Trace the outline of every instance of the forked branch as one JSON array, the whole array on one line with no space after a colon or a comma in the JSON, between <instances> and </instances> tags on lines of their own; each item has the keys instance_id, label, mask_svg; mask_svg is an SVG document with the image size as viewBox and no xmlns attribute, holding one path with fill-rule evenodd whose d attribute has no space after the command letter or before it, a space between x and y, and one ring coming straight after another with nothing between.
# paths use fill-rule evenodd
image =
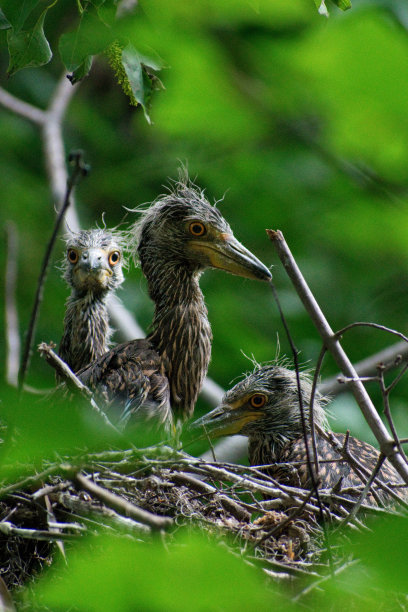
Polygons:
<instances>
[{"instance_id":1,"label":"forked branch","mask_svg":"<svg viewBox=\"0 0 408 612\"><path fill-rule=\"evenodd\" d=\"M313 322L325 345L332 355L339 368L350 381L349 385L364 416L379 444L380 448L406 483L408 483L408 466L401 454L395 447L395 442L389 434L357 373L341 345L338 335L332 330L300 271L281 231L267 230L267 234L274 245L281 261L297 292L305 308Z\"/></svg>"}]
</instances>

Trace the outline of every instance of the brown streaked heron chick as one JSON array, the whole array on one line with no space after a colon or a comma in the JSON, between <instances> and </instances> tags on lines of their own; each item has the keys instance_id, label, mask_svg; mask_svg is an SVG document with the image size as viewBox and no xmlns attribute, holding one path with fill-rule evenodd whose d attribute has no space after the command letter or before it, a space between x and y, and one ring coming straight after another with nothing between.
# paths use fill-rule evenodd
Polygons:
<instances>
[{"instance_id":1,"label":"brown streaked heron chick","mask_svg":"<svg viewBox=\"0 0 408 612\"><path fill-rule=\"evenodd\" d=\"M199 284L200 275L208 268L218 268L243 277L267 281L271 279L271 272L235 238L230 227L216 206L211 205L200 190L183 177L170 193L157 199L142 215L131 231L131 238L137 251L143 273L147 279L149 294L155 305L154 318L147 339L131 341L118 346L84 370L80 375L81 380L102 396L107 404L118 404L122 411L120 422L123 426L130 420L146 419L170 426L173 416L180 422L191 416L209 364L211 353L212 334L207 311Z\"/></svg>"},{"instance_id":2,"label":"brown streaked heron chick","mask_svg":"<svg viewBox=\"0 0 408 612\"><path fill-rule=\"evenodd\" d=\"M238 434L248 437L248 452L250 465L267 466L263 471L283 484L304 488L312 488L307 461L296 372L280 365L267 365L257 368L224 395L221 405L203 417L192 423L191 427L204 427L211 437ZM335 487L348 488L362 485L362 481L349 462L343 458L323 436L316 432L315 436L319 463L319 487L325 489ZM380 453L367 443L349 436L347 449L371 473L375 467ZM310 456L313 462L312 437L310 433L309 410L312 386L308 374L300 371L300 387ZM314 422L327 432L328 426L324 406L328 402L317 393L313 403ZM403 484L401 478L388 461L384 461L378 479L385 483ZM389 496L378 487L377 491L381 501L389 501ZM339 444L344 444L345 434L336 434ZM367 499L371 504L376 502L371 494Z\"/></svg>"},{"instance_id":3,"label":"brown streaked heron chick","mask_svg":"<svg viewBox=\"0 0 408 612\"><path fill-rule=\"evenodd\" d=\"M124 279L123 272L123 239L120 232L104 229L92 229L68 233L66 237L66 256L64 262L64 279L71 288L71 294L67 299L63 333L59 348L59 355L75 373L106 353L109 349L112 331L110 327L107 306L110 295L121 285Z\"/></svg>"}]
</instances>

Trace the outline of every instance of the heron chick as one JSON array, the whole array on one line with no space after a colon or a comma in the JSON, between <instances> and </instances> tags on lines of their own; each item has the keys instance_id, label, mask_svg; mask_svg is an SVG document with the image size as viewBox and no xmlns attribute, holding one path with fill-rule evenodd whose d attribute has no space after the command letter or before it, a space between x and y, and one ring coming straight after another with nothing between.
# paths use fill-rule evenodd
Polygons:
<instances>
[{"instance_id":1,"label":"heron chick","mask_svg":"<svg viewBox=\"0 0 408 612\"><path fill-rule=\"evenodd\" d=\"M121 233L105 229L93 229L67 233L66 239L66 256L64 262L64 279L71 288L71 294L67 299L63 333L59 348L59 355L75 373L103 355L109 350L112 331L110 327L107 306L110 295L121 285L124 279L123 272L123 247Z\"/></svg>"},{"instance_id":2,"label":"heron chick","mask_svg":"<svg viewBox=\"0 0 408 612\"><path fill-rule=\"evenodd\" d=\"M272 274L258 259L235 238L230 227L216 206L210 204L201 191L184 177L169 194L160 197L143 213L140 220L132 228L130 234L139 258L142 271L147 280L149 294L155 305L154 316L150 332L146 339L130 341L117 346L80 373L81 380L97 392L107 405L117 404L121 411L120 422L124 427L128 420L151 420L170 427L174 416L180 422L191 416L209 364L211 353L212 334L207 311L199 284L200 275L208 268L218 268L246 278L269 281Z\"/></svg>"},{"instance_id":3,"label":"heron chick","mask_svg":"<svg viewBox=\"0 0 408 612\"><path fill-rule=\"evenodd\" d=\"M309 418L309 410L312 387L308 374L300 372L300 390L304 415L302 420L296 371L279 365L268 365L257 368L224 395L221 405L206 415L192 423L191 427L203 427L211 437L238 434L248 437L248 453L251 466L269 466L261 470L282 483L291 486L310 489L312 485L307 461L304 431L305 427L310 456L313 462L312 439ZM361 487L362 481L352 466L317 430L315 436L319 466L318 480L320 488ZM348 450L369 473L373 472L379 457L379 452L368 443L349 436L347 443ZM327 401L317 393L313 403L314 423L328 432L328 424L324 407ZM403 484L401 478L388 461L384 461L377 478L384 483ZM389 495L378 488L378 497L384 501L389 501ZM336 433L335 437L342 446L345 441L346 435ZM375 503L371 494L367 499L371 503Z\"/></svg>"}]
</instances>

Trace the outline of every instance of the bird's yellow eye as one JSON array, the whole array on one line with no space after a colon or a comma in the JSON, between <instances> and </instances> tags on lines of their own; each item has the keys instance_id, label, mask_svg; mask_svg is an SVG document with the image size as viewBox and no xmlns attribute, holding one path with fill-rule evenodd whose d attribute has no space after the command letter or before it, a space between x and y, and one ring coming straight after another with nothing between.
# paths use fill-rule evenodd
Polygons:
<instances>
[{"instance_id":1,"label":"bird's yellow eye","mask_svg":"<svg viewBox=\"0 0 408 612\"><path fill-rule=\"evenodd\" d=\"M204 224L202 222L198 221L194 221L190 223L189 228L190 233L194 236L198 237L203 236L206 232L206 228Z\"/></svg>"},{"instance_id":2,"label":"bird's yellow eye","mask_svg":"<svg viewBox=\"0 0 408 612\"><path fill-rule=\"evenodd\" d=\"M250 403L252 407L256 408L260 408L264 406L267 400L266 395L259 393L253 395L250 399Z\"/></svg>"},{"instance_id":3,"label":"bird's yellow eye","mask_svg":"<svg viewBox=\"0 0 408 612\"><path fill-rule=\"evenodd\" d=\"M68 249L67 256L68 259L70 263L74 264L77 263L77 262L79 258L78 252L74 249Z\"/></svg>"},{"instance_id":4,"label":"bird's yellow eye","mask_svg":"<svg viewBox=\"0 0 408 612\"><path fill-rule=\"evenodd\" d=\"M118 264L120 260L120 252L118 251L112 251L109 255L109 264L112 266L114 266Z\"/></svg>"}]
</instances>

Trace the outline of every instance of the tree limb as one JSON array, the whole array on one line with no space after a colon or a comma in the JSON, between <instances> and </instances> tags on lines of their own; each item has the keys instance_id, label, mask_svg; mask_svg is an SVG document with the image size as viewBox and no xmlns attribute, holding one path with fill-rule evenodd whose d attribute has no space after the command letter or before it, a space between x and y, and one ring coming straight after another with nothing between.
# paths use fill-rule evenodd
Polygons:
<instances>
[{"instance_id":1,"label":"tree limb","mask_svg":"<svg viewBox=\"0 0 408 612\"><path fill-rule=\"evenodd\" d=\"M338 366L346 377L352 379L349 385L363 413L379 444L381 451L385 454L404 481L408 483L408 467L401 455L395 448L395 444L377 412L363 384L358 378L358 374L341 346L338 336L333 332L301 273L284 239L283 235L280 231L266 230L277 251L278 255L296 290L305 308L322 338L325 345L332 355Z\"/></svg>"}]
</instances>

